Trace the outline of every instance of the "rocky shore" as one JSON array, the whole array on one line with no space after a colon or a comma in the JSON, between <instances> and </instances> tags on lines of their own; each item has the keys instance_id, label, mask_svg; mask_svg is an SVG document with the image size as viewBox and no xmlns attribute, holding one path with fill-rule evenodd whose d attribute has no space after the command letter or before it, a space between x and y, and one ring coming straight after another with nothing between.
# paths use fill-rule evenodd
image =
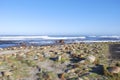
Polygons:
<instances>
[{"instance_id":1,"label":"rocky shore","mask_svg":"<svg viewBox=\"0 0 120 80\"><path fill-rule=\"evenodd\" d=\"M4 48L0 48L0 80L119 80L120 78L120 50L119 52L120 48L119 42L99 42L95 43L84 43L60 44L56 45L40 46L24 46L16 47Z\"/></svg>"}]
</instances>

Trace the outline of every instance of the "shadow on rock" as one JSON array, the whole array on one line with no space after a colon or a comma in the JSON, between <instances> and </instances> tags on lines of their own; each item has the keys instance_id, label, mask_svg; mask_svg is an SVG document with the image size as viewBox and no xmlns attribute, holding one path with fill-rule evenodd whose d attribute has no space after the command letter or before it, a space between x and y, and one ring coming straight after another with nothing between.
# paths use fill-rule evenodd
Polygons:
<instances>
[{"instance_id":1,"label":"shadow on rock","mask_svg":"<svg viewBox=\"0 0 120 80\"><path fill-rule=\"evenodd\" d=\"M120 60L120 44L113 44L109 45L110 58L114 60Z\"/></svg>"},{"instance_id":2,"label":"shadow on rock","mask_svg":"<svg viewBox=\"0 0 120 80\"><path fill-rule=\"evenodd\" d=\"M81 61L81 60L85 60L85 58L74 57L69 60L73 63L77 63Z\"/></svg>"},{"instance_id":3,"label":"shadow on rock","mask_svg":"<svg viewBox=\"0 0 120 80\"><path fill-rule=\"evenodd\" d=\"M89 72L97 73L95 74L103 75L104 74L104 70L103 65L98 65L94 67L91 68L93 69Z\"/></svg>"}]
</instances>

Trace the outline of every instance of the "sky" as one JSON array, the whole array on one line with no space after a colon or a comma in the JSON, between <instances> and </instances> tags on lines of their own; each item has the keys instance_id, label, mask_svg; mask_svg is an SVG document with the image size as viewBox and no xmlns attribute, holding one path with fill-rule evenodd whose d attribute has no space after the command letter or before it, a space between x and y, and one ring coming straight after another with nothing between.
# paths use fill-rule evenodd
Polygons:
<instances>
[{"instance_id":1,"label":"sky","mask_svg":"<svg viewBox=\"0 0 120 80\"><path fill-rule=\"evenodd\" d=\"M120 35L120 0L0 0L0 35L75 35L73 34L82 35Z\"/></svg>"}]
</instances>

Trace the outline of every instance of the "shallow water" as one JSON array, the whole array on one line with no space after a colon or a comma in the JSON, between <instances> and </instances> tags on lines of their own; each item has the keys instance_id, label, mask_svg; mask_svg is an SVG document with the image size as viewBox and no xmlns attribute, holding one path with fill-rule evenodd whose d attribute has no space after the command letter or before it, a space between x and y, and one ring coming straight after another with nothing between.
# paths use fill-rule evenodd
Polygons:
<instances>
[{"instance_id":1,"label":"shallow water","mask_svg":"<svg viewBox=\"0 0 120 80\"><path fill-rule=\"evenodd\" d=\"M55 41L60 40L61 40L61 39L65 41L65 43L81 42L120 42L120 36L88 36L74 35L58 35L44 36L26 36L20 35L18 36L14 35L10 35L8 36L0 36L0 47L2 48L14 46L18 46L21 44L19 43L24 43L28 45L44 45L55 44Z\"/></svg>"}]
</instances>

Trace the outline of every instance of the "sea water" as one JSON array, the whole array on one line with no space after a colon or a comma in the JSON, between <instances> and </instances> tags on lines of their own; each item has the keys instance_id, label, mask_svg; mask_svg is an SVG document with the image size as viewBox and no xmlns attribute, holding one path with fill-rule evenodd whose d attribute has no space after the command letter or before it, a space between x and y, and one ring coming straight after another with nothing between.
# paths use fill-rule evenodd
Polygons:
<instances>
[{"instance_id":1,"label":"sea water","mask_svg":"<svg viewBox=\"0 0 120 80\"><path fill-rule=\"evenodd\" d=\"M41 36L37 35L32 36L28 35L27 36L21 35L4 35L0 36L0 47L2 48L14 46L17 46L21 43L26 43L28 45L47 45L56 44L54 43L58 40L64 40L66 44L67 43L82 42L120 42L120 36L89 36L73 35L39 35Z\"/></svg>"}]
</instances>

